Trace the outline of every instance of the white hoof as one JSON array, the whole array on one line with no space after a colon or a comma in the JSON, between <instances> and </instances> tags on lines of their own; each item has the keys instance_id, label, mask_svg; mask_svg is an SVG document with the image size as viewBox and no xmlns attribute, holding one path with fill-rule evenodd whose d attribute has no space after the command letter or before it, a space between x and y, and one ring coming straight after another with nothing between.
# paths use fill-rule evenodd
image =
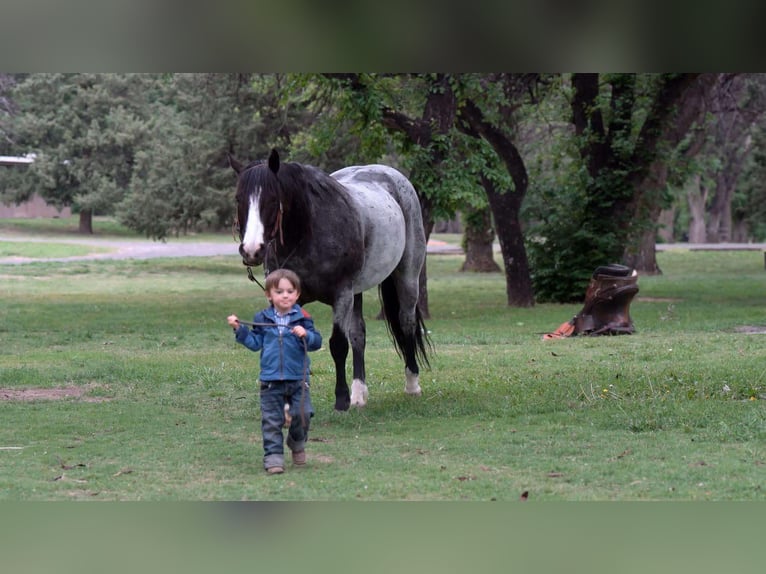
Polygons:
<instances>
[{"instance_id":1,"label":"white hoof","mask_svg":"<svg viewBox=\"0 0 766 574\"><path fill-rule=\"evenodd\" d=\"M358 379L354 379L352 383L351 390L350 406L361 407L366 405L368 397L368 389L366 384L362 381Z\"/></svg>"},{"instance_id":2,"label":"white hoof","mask_svg":"<svg viewBox=\"0 0 766 574\"><path fill-rule=\"evenodd\" d=\"M407 368L405 368L405 393L416 396L420 396L422 391L419 382L419 375L413 373Z\"/></svg>"}]
</instances>

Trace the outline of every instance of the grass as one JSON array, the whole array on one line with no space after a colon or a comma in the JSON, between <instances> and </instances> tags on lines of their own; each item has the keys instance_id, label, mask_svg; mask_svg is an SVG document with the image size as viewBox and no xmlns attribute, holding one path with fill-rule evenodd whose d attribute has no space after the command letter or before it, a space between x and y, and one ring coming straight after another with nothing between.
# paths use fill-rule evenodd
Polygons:
<instances>
[{"instance_id":1,"label":"grass","mask_svg":"<svg viewBox=\"0 0 766 574\"><path fill-rule=\"evenodd\" d=\"M436 350L431 369L422 371L420 398L404 396L402 367L376 314L375 294L367 295L369 406L345 413L333 412L334 368L327 348L312 354L314 416L308 450L308 467L275 477L262 473L256 377L258 356L235 344L224 319L232 311L246 317L266 302L249 281L236 257L35 263L0 266L0 389L77 387L84 397L43 401L1 401L0 416L0 500L518 500L524 491L533 500L764 500L766 453L766 335L739 332L739 326L766 327L766 272L759 252L671 252L657 254L664 275L639 279L640 292L630 309L638 331L632 336L542 341L540 337L579 311L579 305L539 305L531 309L507 308L501 274L459 274L460 256L429 256L430 335ZM308 306L326 340L330 333L330 309L317 303Z\"/></svg>"},{"instance_id":2,"label":"grass","mask_svg":"<svg viewBox=\"0 0 766 574\"><path fill-rule=\"evenodd\" d=\"M46 235L61 236L69 236L78 234L79 222L79 215L67 217L43 218L0 218L0 230L4 233L17 233L30 234L34 236ZM127 237L135 237L135 233L110 217L94 216L93 221L94 236Z\"/></svg>"},{"instance_id":3,"label":"grass","mask_svg":"<svg viewBox=\"0 0 766 574\"><path fill-rule=\"evenodd\" d=\"M7 235L18 235L24 237L40 238L79 239L83 237L79 232L79 216L75 215L70 217L42 218L25 219L21 218L0 218L0 232ZM87 237L107 239L125 239L136 240L147 239L134 231L116 221L113 217L101 216L94 216L93 221L93 234ZM169 238L173 241L231 241L231 234L201 232L203 233L190 233Z\"/></svg>"},{"instance_id":4,"label":"grass","mask_svg":"<svg viewBox=\"0 0 766 574\"><path fill-rule=\"evenodd\" d=\"M103 247L54 243L50 242L38 242L24 243L16 241L0 241L0 258L5 257L38 258L53 258L70 257L111 251L111 249Z\"/></svg>"}]
</instances>

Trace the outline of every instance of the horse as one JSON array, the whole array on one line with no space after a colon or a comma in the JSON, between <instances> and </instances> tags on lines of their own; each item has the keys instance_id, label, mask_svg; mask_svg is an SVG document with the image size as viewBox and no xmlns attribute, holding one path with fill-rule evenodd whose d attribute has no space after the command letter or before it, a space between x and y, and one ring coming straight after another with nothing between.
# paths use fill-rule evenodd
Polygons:
<instances>
[{"instance_id":1,"label":"horse","mask_svg":"<svg viewBox=\"0 0 766 574\"><path fill-rule=\"evenodd\" d=\"M267 161L260 160L244 165L230 155L229 162L237 177L236 199L240 246L239 253L251 279L255 280L251 268L262 264L265 275L277 268L293 269L301 279L300 305L316 301L332 306L332 329L329 345L336 373L334 410L347 411L350 406L363 407L368 401L365 367L366 326L363 316L363 292L377 286L382 305L382 314L395 349L405 364L404 393L420 396L419 361L428 367L432 346L418 305L420 273L426 258L426 241L419 200L411 182L395 168L379 164L347 167L329 174L313 166L290 162L282 163L276 150L272 150ZM345 373L349 344L352 350L353 378L350 395Z\"/></svg>"}]
</instances>

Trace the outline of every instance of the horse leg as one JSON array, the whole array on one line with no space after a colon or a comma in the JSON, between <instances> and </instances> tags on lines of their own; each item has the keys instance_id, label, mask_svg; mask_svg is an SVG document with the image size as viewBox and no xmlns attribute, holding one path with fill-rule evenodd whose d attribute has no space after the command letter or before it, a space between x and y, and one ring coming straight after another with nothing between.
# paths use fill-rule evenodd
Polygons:
<instances>
[{"instance_id":1,"label":"horse leg","mask_svg":"<svg viewBox=\"0 0 766 574\"><path fill-rule=\"evenodd\" d=\"M416 396L420 396L422 391L419 382L419 369L417 361L415 357L415 343L414 337L408 337L409 341L405 347L405 393Z\"/></svg>"},{"instance_id":2,"label":"horse leg","mask_svg":"<svg viewBox=\"0 0 766 574\"><path fill-rule=\"evenodd\" d=\"M418 282L401 280L397 284L397 293L400 301L399 320L403 337L402 352L405 362L405 393L416 396L420 396L422 391L419 382L419 367L417 359L418 345L422 347L424 334L418 331L423 328L418 316L417 304L418 294Z\"/></svg>"},{"instance_id":3,"label":"horse leg","mask_svg":"<svg viewBox=\"0 0 766 574\"><path fill-rule=\"evenodd\" d=\"M334 362L336 373L336 380L335 395L336 399L334 408L338 411L348 411L350 404L349 390L346 379L345 367L349 346L348 340L345 334L337 323L334 323L329 343L331 354Z\"/></svg>"},{"instance_id":4,"label":"horse leg","mask_svg":"<svg viewBox=\"0 0 766 574\"><path fill-rule=\"evenodd\" d=\"M366 326L363 318L362 299L362 293L355 295L352 322L349 327L349 337L352 351L353 367L353 380L351 390L351 405L362 407L366 405L368 396L368 389L366 383L365 366L364 357L366 342Z\"/></svg>"}]
</instances>

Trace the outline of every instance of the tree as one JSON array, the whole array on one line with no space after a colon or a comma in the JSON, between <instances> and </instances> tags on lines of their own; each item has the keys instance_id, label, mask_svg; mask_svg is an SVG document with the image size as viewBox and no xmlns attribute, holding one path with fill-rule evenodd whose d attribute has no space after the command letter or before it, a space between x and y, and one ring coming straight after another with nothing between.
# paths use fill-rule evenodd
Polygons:
<instances>
[{"instance_id":1,"label":"tree","mask_svg":"<svg viewBox=\"0 0 766 574\"><path fill-rule=\"evenodd\" d=\"M620 262L648 272L657 271L654 246L655 222L659 216L670 160L677 154L677 149L703 117L710 92L720 79L717 74L671 74L649 75L623 74L572 74L569 87L571 123L577 154L568 165L568 188L556 206L556 215L537 228L542 241L533 247L535 264L535 287L541 298L557 301L581 301L592 270L599 265Z\"/></svg>"},{"instance_id":2,"label":"tree","mask_svg":"<svg viewBox=\"0 0 766 574\"><path fill-rule=\"evenodd\" d=\"M18 113L17 107L12 97L12 91L18 80L17 75L0 73L0 154L5 155L17 155L18 153L10 126L14 116Z\"/></svg>"},{"instance_id":3,"label":"tree","mask_svg":"<svg viewBox=\"0 0 766 574\"><path fill-rule=\"evenodd\" d=\"M748 157L732 203L733 226L738 232L738 240L743 241L747 240L766 241L766 187L764 183L766 179L766 118L761 116L752 133L752 152Z\"/></svg>"},{"instance_id":4,"label":"tree","mask_svg":"<svg viewBox=\"0 0 766 574\"><path fill-rule=\"evenodd\" d=\"M484 165L478 176L486 193L496 226L505 268L507 301L509 306L528 307L534 305L535 299L520 217L522 205L528 188L528 177L525 163L513 140L516 127L515 114L522 98L531 91L538 79L536 74L498 74L485 77L461 77L462 85L458 128L469 136L482 139L491 147L499 163L507 172L501 177L496 169L491 169L496 163L485 157Z\"/></svg>"},{"instance_id":5,"label":"tree","mask_svg":"<svg viewBox=\"0 0 766 574\"><path fill-rule=\"evenodd\" d=\"M707 134L699 163L704 171L693 179L687 194L691 216L689 241L717 243L731 241L733 232L732 203L737 185L753 146L753 133L764 112L765 99L763 75L749 74L728 74L721 76L721 80L710 94L708 106L710 119L707 123ZM700 231L693 234L691 227Z\"/></svg>"},{"instance_id":6,"label":"tree","mask_svg":"<svg viewBox=\"0 0 766 574\"><path fill-rule=\"evenodd\" d=\"M110 214L126 192L129 184L136 151L143 143L147 134L146 103L148 88L143 75L107 74L31 74L16 85L12 93L19 112L13 118L10 130L18 148L37 155L25 178L17 178L14 201L24 201L36 191L49 203L59 208L70 206L81 215L79 228L82 233L92 233L92 217L94 213Z\"/></svg>"}]
</instances>

